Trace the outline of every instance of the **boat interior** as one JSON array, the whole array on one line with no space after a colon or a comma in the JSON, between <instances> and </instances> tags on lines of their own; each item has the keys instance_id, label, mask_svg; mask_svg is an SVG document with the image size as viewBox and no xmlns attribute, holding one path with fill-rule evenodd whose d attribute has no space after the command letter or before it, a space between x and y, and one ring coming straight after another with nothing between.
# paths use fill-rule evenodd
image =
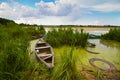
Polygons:
<instances>
[{"instance_id":1,"label":"boat interior","mask_svg":"<svg viewBox=\"0 0 120 80\"><path fill-rule=\"evenodd\" d=\"M37 48L37 54L42 54L43 53L47 54L51 54L51 52L50 47L43 47L41 48Z\"/></svg>"},{"instance_id":2,"label":"boat interior","mask_svg":"<svg viewBox=\"0 0 120 80\"><path fill-rule=\"evenodd\" d=\"M51 50L50 47L43 47L45 48L40 48L36 50L37 52L38 57L39 57L44 60L45 60L53 56L53 54L51 54Z\"/></svg>"},{"instance_id":3,"label":"boat interior","mask_svg":"<svg viewBox=\"0 0 120 80\"><path fill-rule=\"evenodd\" d=\"M52 56L48 58L44 60L44 61L48 63L52 63Z\"/></svg>"},{"instance_id":4,"label":"boat interior","mask_svg":"<svg viewBox=\"0 0 120 80\"><path fill-rule=\"evenodd\" d=\"M44 42L40 43L38 43L37 42L36 47L43 47L48 45Z\"/></svg>"}]
</instances>

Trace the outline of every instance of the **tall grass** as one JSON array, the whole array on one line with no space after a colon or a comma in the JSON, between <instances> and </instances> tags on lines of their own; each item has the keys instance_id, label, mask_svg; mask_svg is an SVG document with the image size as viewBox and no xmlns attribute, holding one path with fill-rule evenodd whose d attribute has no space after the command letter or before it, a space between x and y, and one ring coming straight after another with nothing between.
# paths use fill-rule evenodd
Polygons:
<instances>
[{"instance_id":1,"label":"tall grass","mask_svg":"<svg viewBox=\"0 0 120 80\"><path fill-rule=\"evenodd\" d=\"M11 23L7 23L7 25L3 26L5 25L0 25L0 43L1 41L0 46L0 80L33 80L37 78L38 79L40 78L37 76L43 76L43 73L42 75L41 71L47 74L48 71L44 70L46 69L42 67L42 68L38 66L31 61L28 53L30 52L28 50L30 38L29 35L31 35L29 31L31 30L28 31L29 27L26 31L26 28L23 28L19 26L16 24ZM42 78L42 80L48 77L49 76L46 76Z\"/></svg>"},{"instance_id":2,"label":"tall grass","mask_svg":"<svg viewBox=\"0 0 120 80\"><path fill-rule=\"evenodd\" d=\"M2 42L0 46L1 51L0 54L0 75L1 80L18 80L20 77L23 71L24 73L25 69L26 71L27 69L29 65L28 65L30 62L28 54L28 50L27 49L29 45L29 38L25 36L27 36L27 33L16 25L11 23L9 24L8 24L4 27L0 27L1 31L0 37L1 37L0 41Z\"/></svg>"},{"instance_id":3,"label":"tall grass","mask_svg":"<svg viewBox=\"0 0 120 80\"><path fill-rule=\"evenodd\" d=\"M38 34L45 34L46 32L44 26L26 26L28 25L23 26L19 25L19 27L21 27L26 31L27 31L30 37L35 35Z\"/></svg>"},{"instance_id":4,"label":"tall grass","mask_svg":"<svg viewBox=\"0 0 120 80\"><path fill-rule=\"evenodd\" d=\"M118 28L114 28L116 29L110 29L109 32L101 36L101 39L112 40L114 40L120 42L120 29Z\"/></svg>"},{"instance_id":5,"label":"tall grass","mask_svg":"<svg viewBox=\"0 0 120 80\"><path fill-rule=\"evenodd\" d=\"M0 60L1 58L0 62L1 70L0 68L1 74L0 75L5 79L12 79L16 80L17 79L18 80L20 77L19 78L20 74L18 73L21 73L25 71L28 67L29 65L28 66L30 59L29 61L27 50L26 52L26 47L25 47L21 45L17 45L16 43L10 42L7 44L6 45L4 48L4 51L2 51L3 55L2 53Z\"/></svg>"},{"instance_id":6,"label":"tall grass","mask_svg":"<svg viewBox=\"0 0 120 80\"><path fill-rule=\"evenodd\" d=\"M79 31L81 32L75 31L71 28L66 28L68 29L62 28L57 29L59 30L53 29L53 30L48 32L45 39L51 46L55 47L59 47L63 45L65 45L72 46L70 45L85 47L87 43L87 41L89 34L87 33L83 33L83 30Z\"/></svg>"},{"instance_id":7,"label":"tall grass","mask_svg":"<svg viewBox=\"0 0 120 80\"><path fill-rule=\"evenodd\" d=\"M80 80L79 75L77 72L76 61L76 57L73 53L73 47L72 49L68 51L64 51L63 55L62 53L61 56L61 62L57 65L55 67L53 73L52 79L50 80Z\"/></svg>"}]
</instances>

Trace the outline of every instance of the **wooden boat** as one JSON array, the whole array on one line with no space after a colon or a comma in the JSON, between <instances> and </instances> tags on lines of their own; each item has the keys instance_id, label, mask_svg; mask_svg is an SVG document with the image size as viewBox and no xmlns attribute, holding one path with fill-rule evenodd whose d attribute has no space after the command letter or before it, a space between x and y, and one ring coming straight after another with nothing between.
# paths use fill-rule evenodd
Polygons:
<instances>
[{"instance_id":1,"label":"wooden boat","mask_svg":"<svg viewBox=\"0 0 120 80\"><path fill-rule=\"evenodd\" d=\"M44 63L48 68L53 68L54 66L54 53L52 48L49 44L42 40L40 40L36 43L35 48L35 53L38 59Z\"/></svg>"},{"instance_id":2,"label":"wooden boat","mask_svg":"<svg viewBox=\"0 0 120 80\"><path fill-rule=\"evenodd\" d=\"M99 39L100 37L100 35L90 34L89 37L89 39Z\"/></svg>"},{"instance_id":3,"label":"wooden boat","mask_svg":"<svg viewBox=\"0 0 120 80\"><path fill-rule=\"evenodd\" d=\"M33 35L32 38L33 39L41 38L45 35L41 34L35 34L37 35Z\"/></svg>"}]
</instances>

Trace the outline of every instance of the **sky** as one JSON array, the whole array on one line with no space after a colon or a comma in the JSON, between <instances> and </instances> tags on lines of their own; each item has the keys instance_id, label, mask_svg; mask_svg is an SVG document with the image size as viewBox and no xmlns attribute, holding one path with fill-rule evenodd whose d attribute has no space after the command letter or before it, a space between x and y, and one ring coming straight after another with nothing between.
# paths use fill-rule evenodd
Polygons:
<instances>
[{"instance_id":1,"label":"sky","mask_svg":"<svg viewBox=\"0 0 120 80\"><path fill-rule=\"evenodd\" d=\"M17 23L35 24L42 25L120 25L120 0L0 0L0 17L9 19L13 20Z\"/></svg>"}]
</instances>

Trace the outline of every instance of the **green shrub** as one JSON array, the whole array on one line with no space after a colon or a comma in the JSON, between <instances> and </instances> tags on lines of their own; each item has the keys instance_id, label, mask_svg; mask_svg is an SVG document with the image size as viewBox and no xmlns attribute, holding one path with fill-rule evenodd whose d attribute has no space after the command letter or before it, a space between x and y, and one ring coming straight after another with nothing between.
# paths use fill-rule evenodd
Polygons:
<instances>
[{"instance_id":1,"label":"green shrub","mask_svg":"<svg viewBox=\"0 0 120 80\"><path fill-rule=\"evenodd\" d=\"M44 26L27 26L22 28L28 32L30 36L33 36L37 34L45 34L46 32L44 28ZM21 27L21 26L20 25L20 27Z\"/></svg>"},{"instance_id":2,"label":"green shrub","mask_svg":"<svg viewBox=\"0 0 120 80\"><path fill-rule=\"evenodd\" d=\"M119 41L120 43L120 29L118 28L119 29L113 28L115 29L110 29L108 33L102 35L101 38L101 39L112 40Z\"/></svg>"}]
</instances>

